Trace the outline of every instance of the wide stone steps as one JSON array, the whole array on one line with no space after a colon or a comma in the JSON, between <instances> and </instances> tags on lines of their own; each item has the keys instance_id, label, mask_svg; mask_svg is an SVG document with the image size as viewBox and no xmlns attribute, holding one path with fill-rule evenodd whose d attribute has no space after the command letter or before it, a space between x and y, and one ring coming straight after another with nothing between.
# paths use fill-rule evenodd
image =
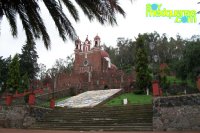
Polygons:
<instances>
[{"instance_id":1,"label":"wide stone steps","mask_svg":"<svg viewBox=\"0 0 200 133\"><path fill-rule=\"evenodd\" d=\"M47 121L45 122L55 121L59 121L57 122L62 121L69 121L71 122L79 120L80 121L86 121L84 122L91 121L98 121L103 120L108 122L117 121L123 121L121 120L128 121L138 121L140 122L145 121L143 122L147 121L150 122L148 121L152 121L152 118L150 117L144 118L146 117L140 118L142 117L128 117L130 118L126 117L127 118L119 117L120 118L114 117L116 118L108 117L104 117L105 119L100 118L102 117L95 117L94 119L90 118L83 117L79 118L77 117L75 118L63 118L65 119L59 118L52 118L43 120L44 122Z\"/></svg>"},{"instance_id":2,"label":"wide stone steps","mask_svg":"<svg viewBox=\"0 0 200 133\"><path fill-rule=\"evenodd\" d=\"M148 118L150 119L128 119L124 120L114 119L104 119L96 120L98 119L92 120L93 119L89 120L67 120L69 121L64 120L48 121L46 120L42 121L38 121L37 125L41 125L40 126L43 124L44 125L51 124L60 125L58 126L63 125L106 125L104 124L109 125L118 124L118 125L122 124L125 125L123 124L127 125L125 124L134 125L139 125L137 124L144 125L151 125L152 123L152 119Z\"/></svg>"},{"instance_id":3,"label":"wide stone steps","mask_svg":"<svg viewBox=\"0 0 200 133\"><path fill-rule=\"evenodd\" d=\"M129 120L124 120L108 119L98 119L100 120L94 119L96 120L82 120L74 121L76 120L71 121L59 120L49 121L43 120L37 121L37 124L60 124L58 123L63 124L72 124L70 123L79 124L101 124L106 122L106 124L111 124L115 123L120 124L128 123L133 124L139 124L150 123L153 121L150 119L141 119L135 120L137 119Z\"/></svg>"},{"instance_id":4,"label":"wide stone steps","mask_svg":"<svg viewBox=\"0 0 200 133\"><path fill-rule=\"evenodd\" d=\"M72 114L77 116L72 116L74 117L78 117L82 116L84 117L88 116L91 117L89 116L93 117L95 115L96 117L100 116L98 117L107 116L111 116L109 117L113 116L117 116L115 115L122 116L131 116L129 115L136 116L142 116L151 114L152 113L148 111L144 112L140 111L142 112L128 112L125 111L121 112L116 112L110 113L112 112L103 113L99 112L95 113L89 113L91 112L85 113L80 113L82 112L78 113L62 113L62 116L57 116L57 115L56 113L50 114L48 114L44 117L55 117L53 116L57 117L70 116Z\"/></svg>"},{"instance_id":5,"label":"wide stone steps","mask_svg":"<svg viewBox=\"0 0 200 133\"><path fill-rule=\"evenodd\" d=\"M50 113L52 114L46 114L49 115L54 115L60 113L65 114L67 115L72 113L75 114L79 115L82 114L100 114L98 113L103 114L120 114L125 112L128 113L133 113L138 114L138 113L140 114L145 113L152 112L152 109L127 109L115 108L117 109L109 110L100 109L98 110L99 109L93 110L94 109L81 110L77 109L76 111L75 108L72 112L72 110L65 109L67 110L62 111L64 110L57 110Z\"/></svg>"},{"instance_id":6,"label":"wide stone steps","mask_svg":"<svg viewBox=\"0 0 200 133\"><path fill-rule=\"evenodd\" d=\"M66 130L81 131L152 131L152 126L123 126L125 125L121 126L117 126L119 125L113 126L61 126L63 127L53 126L51 124L51 127L36 127L33 129L38 129L47 130L51 129L52 130Z\"/></svg>"},{"instance_id":7,"label":"wide stone steps","mask_svg":"<svg viewBox=\"0 0 200 133\"><path fill-rule=\"evenodd\" d=\"M39 127L52 127L60 125L59 126L59 127L68 126L78 126L76 127L81 126L151 126L153 125L149 122L150 123L140 123L142 122L138 123L134 122L135 123L127 123L129 122L119 123L114 122L112 123L106 123L108 122L104 123L106 122L104 121L100 122L96 122L92 123L93 122L89 123L85 123L79 122L81 123L75 122L68 122L58 123L60 124L56 123L50 123L52 122L46 123L37 123L41 126Z\"/></svg>"},{"instance_id":8,"label":"wide stone steps","mask_svg":"<svg viewBox=\"0 0 200 133\"><path fill-rule=\"evenodd\" d=\"M152 131L152 106L150 105L144 105L142 106L130 106L110 107L106 107L84 108L66 108L56 109L49 113L45 115L45 116L42 120L35 122L37 123L30 128L37 129L42 129L63 130L67 130L88 131L121 131Z\"/></svg>"},{"instance_id":9,"label":"wide stone steps","mask_svg":"<svg viewBox=\"0 0 200 133\"><path fill-rule=\"evenodd\" d=\"M126 111L127 112L131 112L135 113L139 112L143 113L141 112L148 112L153 110L151 109L139 109L141 110L137 109L138 110L135 109L123 110L119 108L118 108L114 110L105 110L101 111L100 109L100 111L94 110L89 110L91 109L86 110L82 110L78 111L80 110L75 111L71 111L67 109L64 111L60 111L62 110L51 112L51 114L64 113L65 114L74 113L75 114L76 113L78 114L83 113L81 114L86 113L84 114L91 113L106 113L106 114L111 112L112 114L115 113L120 113Z\"/></svg>"}]
</instances>

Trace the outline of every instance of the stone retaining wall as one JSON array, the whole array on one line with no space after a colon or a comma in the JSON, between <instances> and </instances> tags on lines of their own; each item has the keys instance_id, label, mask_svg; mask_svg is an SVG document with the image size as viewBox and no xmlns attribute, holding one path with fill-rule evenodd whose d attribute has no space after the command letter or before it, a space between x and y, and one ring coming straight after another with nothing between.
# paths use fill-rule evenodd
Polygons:
<instances>
[{"instance_id":1,"label":"stone retaining wall","mask_svg":"<svg viewBox=\"0 0 200 133\"><path fill-rule=\"evenodd\" d=\"M42 108L38 107L22 106L11 106L9 107L4 107L0 112L0 127L9 128L26 128L32 125L37 120L41 119L44 115L46 113L52 110L50 109Z\"/></svg>"},{"instance_id":2,"label":"stone retaining wall","mask_svg":"<svg viewBox=\"0 0 200 133\"><path fill-rule=\"evenodd\" d=\"M189 95L178 96L162 97L155 97L153 101L153 129L156 131L175 131L192 130L196 130L200 131L200 94L193 94Z\"/></svg>"}]
</instances>

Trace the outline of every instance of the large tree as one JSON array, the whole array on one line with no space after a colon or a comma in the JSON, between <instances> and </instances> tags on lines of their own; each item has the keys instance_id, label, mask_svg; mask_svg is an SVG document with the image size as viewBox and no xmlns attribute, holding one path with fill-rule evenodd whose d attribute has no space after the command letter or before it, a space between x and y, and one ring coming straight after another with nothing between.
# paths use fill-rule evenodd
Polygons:
<instances>
[{"instance_id":1,"label":"large tree","mask_svg":"<svg viewBox=\"0 0 200 133\"><path fill-rule=\"evenodd\" d=\"M123 70L127 73L130 73L133 69L133 68L135 61L135 42L134 42L130 39L118 38L117 47L115 48L111 46L107 47L106 45L103 45L104 49L109 53L109 56L113 64L115 64L119 69Z\"/></svg>"},{"instance_id":2,"label":"large tree","mask_svg":"<svg viewBox=\"0 0 200 133\"><path fill-rule=\"evenodd\" d=\"M80 20L79 13L75 4L79 6L90 21L96 19L102 24L107 23L113 25L117 23L116 18L116 14L118 13L125 16L125 12L123 10L120 6L118 0L76 0L72 2L72 0L44 0L42 1L48 10L56 26L60 36L64 40L68 39L65 37L68 37L73 40L76 38L76 34L75 30L70 21L69 16L66 16L62 9L63 5L68 9L68 12L76 22ZM40 6L38 0L0 0L0 23L3 15L8 19L11 29L12 35L17 37L17 30L16 17L18 13L23 26L26 35L29 42L34 42L35 39L43 37L42 39L46 48L50 48L50 39L40 13Z\"/></svg>"},{"instance_id":3,"label":"large tree","mask_svg":"<svg viewBox=\"0 0 200 133\"><path fill-rule=\"evenodd\" d=\"M37 74L40 80L43 81L45 79L46 75L46 65L41 63L38 65L39 69L38 74Z\"/></svg>"},{"instance_id":4,"label":"large tree","mask_svg":"<svg viewBox=\"0 0 200 133\"><path fill-rule=\"evenodd\" d=\"M66 59L66 71L67 73L71 73L73 69L74 59L72 56L71 54L71 56L67 56Z\"/></svg>"},{"instance_id":5,"label":"large tree","mask_svg":"<svg viewBox=\"0 0 200 133\"><path fill-rule=\"evenodd\" d=\"M144 36L141 35L140 34L136 40L136 56L135 54L136 62L136 74L137 72L136 78L136 82L138 89L142 90L146 90L147 88L150 84L151 80L150 71L148 67L148 58L147 53L145 47L144 40Z\"/></svg>"},{"instance_id":6,"label":"large tree","mask_svg":"<svg viewBox=\"0 0 200 133\"><path fill-rule=\"evenodd\" d=\"M32 79L36 78L37 73L39 70L38 64L37 61L38 56L37 53L34 41L33 43L31 43L27 41L25 45L22 48L22 54L20 56L20 68L21 76L25 75L27 72L28 78L32 80Z\"/></svg>"},{"instance_id":7,"label":"large tree","mask_svg":"<svg viewBox=\"0 0 200 133\"><path fill-rule=\"evenodd\" d=\"M13 58L9 66L8 75L7 86L9 90L9 91L14 92L15 90L19 89L20 85L20 75L19 66L20 68L19 62L19 58L17 53Z\"/></svg>"},{"instance_id":8,"label":"large tree","mask_svg":"<svg viewBox=\"0 0 200 133\"><path fill-rule=\"evenodd\" d=\"M177 62L176 67L177 75L183 79L185 80L186 79L193 79L191 80L196 81L196 78L199 74L200 76L200 39L196 39L198 40L188 41L186 44L185 48L183 52L183 58Z\"/></svg>"}]
</instances>

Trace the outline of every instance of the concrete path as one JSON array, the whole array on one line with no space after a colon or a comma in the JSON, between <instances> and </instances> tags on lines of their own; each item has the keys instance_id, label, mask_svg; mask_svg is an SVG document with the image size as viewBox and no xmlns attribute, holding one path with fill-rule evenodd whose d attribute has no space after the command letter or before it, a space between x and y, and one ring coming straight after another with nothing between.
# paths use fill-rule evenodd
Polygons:
<instances>
[{"instance_id":1,"label":"concrete path","mask_svg":"<svg viewBox=\"0 0 200 133\"><path fill-rule=\"evenodd\" d=\"M65 107L63 106L70 108L76 108L89 107L93 107L99 104L112 96L117 93L121 91L121 89L111 89L107 90L100 90L88 91L80 94L76 96L74 96L65 100L61 101L57 103L56 102L56 106Z\"/></svg>"},{"instance_id":2,"label":"concrete path","mask_svg":"<svg viewBox=\"0 0 200 133\"><path fill-rule=\"evenodd\" d=\"M109 132L93 131L65 131L49 130L33 130L17 129L10 129L0 128L0 133L89 133L87 132L92 133L96 133L94 132L101 133L127 133L125 132ZM184 131L164 132L165 131L161 132L157 131L155 132L151 131L153 132L146 131L148 132L144 131L146 132L138 131L139 132L135 131L133 132L128 132L131 133L199 133L200 131Z\"/></svg>"}]
</instances>

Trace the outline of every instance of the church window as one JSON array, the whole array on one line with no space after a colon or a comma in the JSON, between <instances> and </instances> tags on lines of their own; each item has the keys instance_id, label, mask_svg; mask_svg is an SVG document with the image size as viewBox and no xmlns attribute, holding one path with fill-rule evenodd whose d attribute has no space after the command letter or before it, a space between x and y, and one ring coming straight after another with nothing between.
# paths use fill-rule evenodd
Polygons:
<instances>
[{"instance_id":1,"label":"church window","mask_svg":"<svg viewBox=\"0 0 200 133\"><path fill-rule=\"evenodd\" d=\"M98 43L99 42L95 41L95 47L97 47Z\"/></svg>"},{"instance_id":2,"label":"church window","mask_svg":"<svg viewBox=\"0 0 200 133\"><path fill-rule=\"evenodd\" d=\"M86 59L83 64L85 65L83 66L87 66L88 65L88 61Z\"/></svg>"}]
</instances>

